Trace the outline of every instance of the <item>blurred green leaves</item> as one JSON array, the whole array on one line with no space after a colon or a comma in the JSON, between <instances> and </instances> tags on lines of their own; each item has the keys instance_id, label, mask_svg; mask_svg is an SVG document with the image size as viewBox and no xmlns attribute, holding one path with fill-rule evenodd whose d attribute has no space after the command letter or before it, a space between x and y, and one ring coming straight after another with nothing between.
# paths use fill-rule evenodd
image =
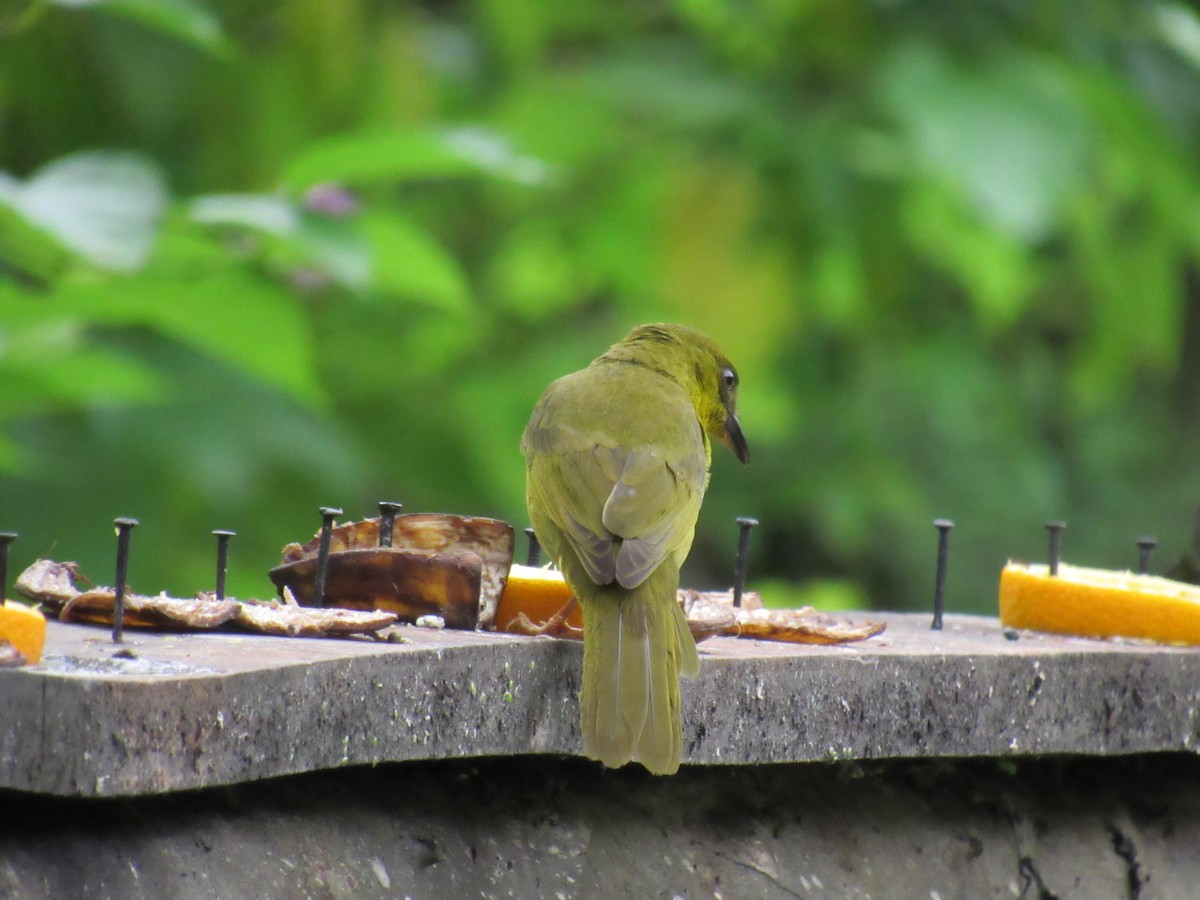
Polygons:
<instances>
[{"instance_id":1,"label":"blurred green leaves","mask_svg":"<svg viewBox=\"0 0 1200 900\"><path fill-rule=\"evenodd\" d=\"M218 20L207 7L193 0L40 0L46 4L67 9L92 9L106 14L123 17L150 28L159 30L212 53L228 53L230 47Z\"/></svg>"},{"instance_id":2,"label":"blurred green leaves","mask_svg":"<svg viewBox=\"0 0 1200 900\"><path fill-rule=\"evenodd\" d=\"M1055 58L1029 52L999 52L984 64L954 64L940 48L924 42L901 46L879 72L886 105L897 118L910 149L911 175L948 185L991 229L1030 244L1044 239L1061 225L1068 205L1087 181L1092 155L1087 113L1073 89L1070 70Z\"/></svg>"},{"instance_id":3,"label":"blurred green leaves","mask_svg":"<svg viewBox=\"0 0 1200 900\"><path fill-rule=\"evenodd\" d=\"M147 277L126 281L117 292L105 283L64 283L49 300L56 312L96 325L125 327L146 326L161 334L197 348L310 404L319 404L323 398L315 374L310 323L296 304L265 283L245 272L234 270L188 279ZM213 302L218 297L230 298L233 302Z\"/></svg>"},{"instance_id":4,"label":"blurred green leaves","mask_svg":"<svg viewBox=\"0 0 1200 900\"><path fill-rule=\"evenodd\" d=\"M480 127L432 130L400 129L344 134L322 140L307 147L291 161L284 174L284 184L296 190L303 190L318 184L333 182L353 186L478 175L492 175L527 184L536 184L545 180L549 174L545 165L536 159L516 153L505 139Z\"/></svg>"},{"instance_id":5,"label":"blurred green leaves","mask_svg":"<svg viewBox=\"0 0 1200 900\"><path fill-rule=\"evenodd\" d=\"M118 272L131 272L141 268L149 257L167 198L160 171L150 161L132 154L80 153L47 164L22 183L0 171L0 203L80 257L99 267ZM12 252L26 256L42 255L32 245L36 239L27 233L20 239L27 245Z\"/></svg>"},{"instance_id":6,"label":"blurred green leaves","mask_svg":"<svg viewBox=\"0 0 1200 900\"><path fill-rule=\"evenodd\" d=\"M458 261L426 231L399 212L381 211L364 215L361 224L361 234L369 249L375 283L381 294L427 303L448 312L463 314L470 310L472 291L466 275Z\"/></svg>"},{"instance_id":7,"label":"blurred green leaves","mask_svg":"<svg viewBox=\"0 0 1200 900\"><path fill-rule=\"evenodd\" d=\"M714 0L647 5L499 3L455 5L299 2L38 0L31 15L0 21L0 185L0 513L41 548L56 541L86 562L99 523L125 512L159 523L138 541L160 541L147 586L188 590L209 573L208 530L235 526L244 558L233 589L257 592L280 544L310 532L314 507L329 502L364 515L382 495L429 508L524 518L519 435L537 395L550 380L587 363L636 322L683 320L715 336L742 372L741 416L755 454L746 470L719 455L686 579L701 586L727 583L736 514L759 517L754 566L777 601L816 595L826 604L922 605L931 585L935 516L957 519L949 605L989 611L1004 558L1042 553L1042 519L1071 519L1071 557L1094 564L1124 564L1134 532L1158 532L1164 559L1186 544L1200 484L1194 448L1200 422L1200 300L1185 285L1200 260L1200 27L1189 5L1103 3L1064 10L1030 2L958 11L930 2L868 6L827 1L754 7ZM68 491L84 514L65 524L53 501Z\"/></svg>"}]
</instances>

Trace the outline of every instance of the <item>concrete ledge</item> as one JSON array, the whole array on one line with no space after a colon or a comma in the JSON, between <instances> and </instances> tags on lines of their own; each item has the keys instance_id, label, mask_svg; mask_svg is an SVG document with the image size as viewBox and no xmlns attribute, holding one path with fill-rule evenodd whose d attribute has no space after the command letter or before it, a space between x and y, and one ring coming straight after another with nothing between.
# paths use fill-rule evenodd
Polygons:
<instances>
[{"instance_id":1,"label":"concrete ledge","mask_svg":"<svg viewBox=\"0 0 1200 900\"><path fill-rule=\"evenodd\" d=\"M275 638L226 634L126 634L137 659L120 659L102 629L50 623L45 659L40 666L0 670L0 787L67 796L135 795L176 791L364 763L578 752L577 700L582 646L575 642L480 633L410 629L411 643ZM1020 641L1005 640L996 619L948 615L945 632L930 632L926 615L889 614L886 634L863 643L823 648L724 638L702 644L702 675L683 684L685 763L744 764L887 758L1065 754L1100 755L1195 750L1199 743L1200 650L1022 634Z\"/></svg>"}]
</instances>

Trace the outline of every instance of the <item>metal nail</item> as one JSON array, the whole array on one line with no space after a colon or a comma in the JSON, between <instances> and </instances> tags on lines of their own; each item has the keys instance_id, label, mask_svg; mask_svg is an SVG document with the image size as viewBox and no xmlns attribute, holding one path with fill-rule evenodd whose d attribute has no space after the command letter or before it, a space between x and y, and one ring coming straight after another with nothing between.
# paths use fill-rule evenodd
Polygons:
<instances>
[{"instance_id":1,"label":"metal nail","mask_svg":"<svg viewBox=\"0 0 1200 900\"><path fill-rule=\"evenodd\" d=\"M225 599L226 579L228 564L228 551L229 539L237 534L229 530L214 530L212 533L217 539L216 599L221 600Z\"/></svg>"},{"instance_id":2,"label":"metal nail","mask_svg":"<svg viewBox=\"0 0 1200 900\"><path fill-rule=\"evenodd\" d=\"M122 517L114 519L118 540L116 563L116 573L114 615L112 638L114 643L123 643L124 609L131 532L139 523L137 519Z\"/></svg>"},{"instance_id":3,"label":"metal nail","mask_svg":"<svg viewBox=\"0 0 1200 900\"><path fill-rule=\"evenodd\" d=\"M1061 535L1063 530L1067 527L1067 522L1059 520L1046 521L1045 526L1049 532L1049 574L1057 577L1059 568Z\"/></svg>"},{"instance_id":4,"label":"metal nail","mask_svg":"<svg viewBox=\"0 0 1200 900\"><path fill-rule=\"evenodd\" d=\"M944 591L948 557L949 532L954 526L954 522L947 519L934 519L933 524L939 531L934 602L934 614L930 630L943 630Z\"/></svg>"},{"instance_id":5,"label":"metal nail","mask_svg":"<svg viewBox=\"0 0 1200 900\"><path fill-rule=\"evenodd\" d=\"M538 567L540 563L541 546L532 527L526 527L524 530L528 540L528 548L527 552L526 565L532 567Z\"/></svg>"},{"instance_id":6,"label":"metal nail","mask_svg":"<svg viewBox=\"0 0 1200 900\"><path fill-rule=\"evenodd\" d=\"M379 534L379 548L389 548L393 546L393 539L395 519L403 507L402 503L390 501L380 501L378 505L380 511Z\"/></svg>"},{"instance_id":7,"label":"metal nail","mask_svg":"<svg viewBox=\"0 0 1200 900\"><path fill-rule=\"evenodd\" d=\"M739 539L735 563L733 605L740 608L744 589L750 540L750 532L753 527L759 524L757 519L746 517L738 517L736 521L739 527Z\"/></svg>"},{"instance_id":8,"label":"metal nail","mask_svg":"<svg viewBox=\"0 0 1200 900\"><path fill-rule=\"evenodd\" d=\"M344 513L342 509L329 507L321 507L319 511L323 519L317 560L316 581L314 591L314 602L317 607L324 606L326 579L331 540L331 535L335 519Z\"/></svg>"},{"instance_id":9,"label":"metal nail","mask_svg":"<svg viewBox=\"0 0 1200 900\"><path fill-rule=\"evenodd\" d=\"M0 532L0 605L6 600L6 594L8 574L8 568L9 546L19 535L13 532Z\"/></svg>"},{"instance_id":10,"label":"metal nail","mask_svg":"<svg viewBox=\"0 0 1200 900\"><path fill-rule=\"evenodd\" d=\"M1150 568L1150 559L1153 551L1157 545L1157 539L1152 536L1145 536L1138 538L1137 543L1139 550L1139 573L1143 575L1149 574Z\"/></svg>"}]
</instances>

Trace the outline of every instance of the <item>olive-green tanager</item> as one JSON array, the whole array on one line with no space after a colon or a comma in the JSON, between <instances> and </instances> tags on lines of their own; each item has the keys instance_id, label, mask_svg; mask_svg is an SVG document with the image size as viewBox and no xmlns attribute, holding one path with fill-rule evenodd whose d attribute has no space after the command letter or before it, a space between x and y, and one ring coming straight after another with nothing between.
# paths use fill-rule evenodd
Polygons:
<instances>
[{"instance_id":1,"label":"olive-green tanager","mask_svg":"<svg viewBox=\"0 0 1200 900\"><path fill-rule=\"evenodd\" d=\"M640 326L584 369L552 382L536 405L520 445L527 463L527 506L535 533L582 605L584 624L584 664L581 700L583 753L612 768L637 760L654 774L671 774L679 768L682 746L679 677L699 674L699 656L677 598L680 568L691 546L711 464L711 437L726 443L742 463L748 462L748 447L735 412L739 375L713 341L695 329L670 323Z\"/></svg>"}]
</instances>

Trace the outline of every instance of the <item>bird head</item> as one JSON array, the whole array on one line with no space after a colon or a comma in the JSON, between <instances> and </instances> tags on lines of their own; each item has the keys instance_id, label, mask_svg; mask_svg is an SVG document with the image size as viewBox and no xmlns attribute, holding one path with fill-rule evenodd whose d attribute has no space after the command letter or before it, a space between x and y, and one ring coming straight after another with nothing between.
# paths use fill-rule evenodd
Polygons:
<instances>
[{"instance_id":1,"label":"bird head","mask_svg":"<svg viewBox=\"0 0 1200 900\"><path fill-rule=\"evenodd\" d=\"M698 330L683 325L659 323L638 326L624 339L603 355L601 359L630 361L654 369L677 383L688 392L701 425L709 436L725 444L743 464L749 462L749 448L736 413L736 407L739 378L734 366L711 339Z\"/></svg>"}]
</instances>

